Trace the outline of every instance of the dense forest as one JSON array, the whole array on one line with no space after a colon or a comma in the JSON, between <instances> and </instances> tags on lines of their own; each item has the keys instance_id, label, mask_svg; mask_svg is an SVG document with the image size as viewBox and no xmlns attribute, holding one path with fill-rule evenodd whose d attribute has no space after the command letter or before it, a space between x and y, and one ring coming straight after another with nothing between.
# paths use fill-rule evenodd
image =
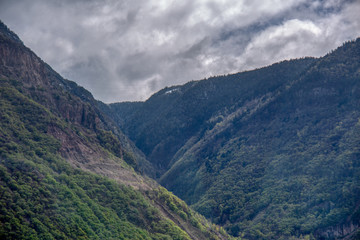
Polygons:
<instances>
[{"instance_id":1,"label":"dense forest","mask_svg":"<svg viewBox=\"0 0 360 240\"><path fill-rule=\"evenodd\" d=\"M321 58L306 58L281 62L260 69L224 76L220 76L163 89L144 102L111 104L112 116L121 128L145 154L150 162L158 168L157 175L158 181L209 219L225 227L232 235L252 239L281 239L300 238L311 239L359 238L358 230L360 217L360 134L360 39L349 42Z\"/></svg>"},{"instance_id":2,"label":"dense forest","mask_svg":"<svg viewBox=\"0 0 360 240\"><path fill-rule=\"evenodd\" d=\"M347 42L335 50L320 58L304 58L285 61L255 70L215 77L166 88L156 93L145 102L130 102L107 104L95 100L90 92L73 82L63 78L25 46L17 36L0 21L0 239L276 239L360 239L360 39Z\"/></svg>"},{"instance_id":3,"label":"dense forest","mask_svg":"<svg viewBox=\"0 0 360 240\"><path fill-rule=\"evenodd\" d=\"M140 174L145 169L150 172L150 164L141 153L116 126L114 122L101 112L91 94L73 82L64 79L33 53L30 49L26 48L18 37L0 22L0 179L0 239L231 239L224 229L213 224L191 209L181 200L151 179Z\"/></svg>"}]
</instances>

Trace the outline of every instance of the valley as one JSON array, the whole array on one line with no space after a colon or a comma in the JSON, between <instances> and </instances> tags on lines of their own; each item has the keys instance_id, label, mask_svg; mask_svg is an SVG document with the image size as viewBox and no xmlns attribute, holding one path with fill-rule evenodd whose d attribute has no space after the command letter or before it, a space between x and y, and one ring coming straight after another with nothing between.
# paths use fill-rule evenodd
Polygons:
<instances>
[{"instance_id":1,"label":"valley","mask_svg":"<svg viewBox=\"0 0 360 240\"><path fill-rule=\"evenodd\" d=\"M106 104L94 99L91 93L74 82L63 78L26 46L17 35L0 21L0 239L255 239L359 239L360 209L360 39L349 41L321 58L308 57L284 61L254 70L208 78L162 89L143 102L126 102Z\"/></svg>"}]
</instances>

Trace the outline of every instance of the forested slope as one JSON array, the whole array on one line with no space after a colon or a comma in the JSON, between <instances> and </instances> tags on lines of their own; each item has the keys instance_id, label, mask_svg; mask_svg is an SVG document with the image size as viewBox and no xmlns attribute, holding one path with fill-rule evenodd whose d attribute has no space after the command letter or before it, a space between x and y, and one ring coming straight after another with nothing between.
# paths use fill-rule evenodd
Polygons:
<instances>
[{"instance_id":1,"label":"forested slope","mask_svg":"<svg viewBox=\"0 0 360 240\"><path fill-rule=\"evenodd\" d=\"M330 239L346 236L356 238L356 232L359 226L360 172L360 110L360 39L347 43L323 57L318 59L310 58L282 62L264 68L232 75L211 78L161 90L144 103L117 103L109 106L114 110L113 116L123 130L146 155L152 164L161 168L158 173L159 181L205 216L224 226L234 235L241 235L249 239L287 239L301 236Z\"/></svg>"},{"instance_id":2,"label":"forested slope","mask_svg":"<svg viewBox=\"0 0 360 240\"><path fill-rule=\"evenodd\" d=\"M152 163L160 170L161 174L170 168L173 162L171 160L180 148L192 137L197 133L213 127L221 116L220 113L229 114L234 111L250 99L257 97L261 97L284 86L288 81L294 80L315 60L311 58L280 62L267 68L225 76L210 78L205 81L193 81L181 86L176 86L164 89L155 94L145 102L136 102L116 103L108 105L113 111L112 116L126 133L145 154Z\"/></svg>"},{"instance_id":3,"label":"forested slope","mask_svg":"<svg viewBox=\"0 0 360 240\"><path fill-rule=\"evenodd\" d=\"M0 239L224 239L229 237L224 230L210 223L192 210L182 201L160 186L153 180L140 174L149 164L142 154L104 113L100 111L95 100L89 92L70 81L64 79L33 53L30 49L26 48L18 37L0 21Z\"/></svg>"}]
</instances>

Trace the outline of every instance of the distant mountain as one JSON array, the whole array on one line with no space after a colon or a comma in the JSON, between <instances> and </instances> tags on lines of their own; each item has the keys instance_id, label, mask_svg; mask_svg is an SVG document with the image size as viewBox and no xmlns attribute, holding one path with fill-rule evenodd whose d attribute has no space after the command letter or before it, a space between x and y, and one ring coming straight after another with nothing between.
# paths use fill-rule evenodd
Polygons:
<instances>
[{"instance_id":1,"label":"distant mountain","mask_svg":"<svg viewBox=\"0 0 360 240\"><path fill-rule=\"evenodd\" d=\"M231 75L216 77L163 89L144 102L111 104L109 114L156 168L159 182L211 220L226 227L231 234L249 239L359 239L360 209L360 39L349 42L321 58L306 58L281 62L263 68Z\"/></svg>"},{"instance_id":2,"label":"distant mountain","mask_svg":"<svg viewBox=\"0 0 360 240\"><path fill-rule=\"evenodd\" d=\"M162 173L170 168L173 163L171 160L181 147L191 138L196 134L212 127L219 120L212 118L221 115L220 111L232 112L237 108L242 106L243 102L256 96L262 96L281 87L287 81L295 80L315 59L311 58L289 61L273 65L272 67L231 75L212 78L205 81L196 81L190 82L182 86L176 86L164 89L157 93L145 102L125 103L119 103L111 104L110 107L114 113L113 117L127 134L146 155L150 161L160 169Z\"/></svg>"},{"instance_id":3,"label":"distant mountain","mask_svg":"<svg viewBox=\"0 0 360 240\"><path fill-rule=\"evenodd\" d=\"M210 223L203 217L191 210L186 204L148 177L140 175L144 172L151 176L154 172L151 165L134 145L119 129L109 116L100 110L100 106L107 106L95 100L89 92L73 82L64 79L25 46L18 37L0 21L0 239L226 239L230 238L223 229Z\"/></svg>"}]
</instances>

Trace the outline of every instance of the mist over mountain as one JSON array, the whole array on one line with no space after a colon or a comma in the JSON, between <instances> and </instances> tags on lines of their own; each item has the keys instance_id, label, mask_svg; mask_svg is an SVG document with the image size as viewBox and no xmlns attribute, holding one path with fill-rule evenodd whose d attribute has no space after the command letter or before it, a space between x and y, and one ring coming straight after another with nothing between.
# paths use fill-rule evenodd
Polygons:
<instances>
[{"instance_id":1,"label":"mist over mountain","mask_svg":"<svg viewBox=\"0 0 360 240\"><path fill-rule=\"evenodd\" d=\"M321 58L307 58L285 61L266 67L236 74L220 76L163 89L144 102L110 104L114 118L123 130L156 168L158 181L212 221L225 227L231 234L249 239L271 239L308 238L325 239L358 238L360 193L360 124L360 39L349 42Z\"/></svg>"}]
</instances>

